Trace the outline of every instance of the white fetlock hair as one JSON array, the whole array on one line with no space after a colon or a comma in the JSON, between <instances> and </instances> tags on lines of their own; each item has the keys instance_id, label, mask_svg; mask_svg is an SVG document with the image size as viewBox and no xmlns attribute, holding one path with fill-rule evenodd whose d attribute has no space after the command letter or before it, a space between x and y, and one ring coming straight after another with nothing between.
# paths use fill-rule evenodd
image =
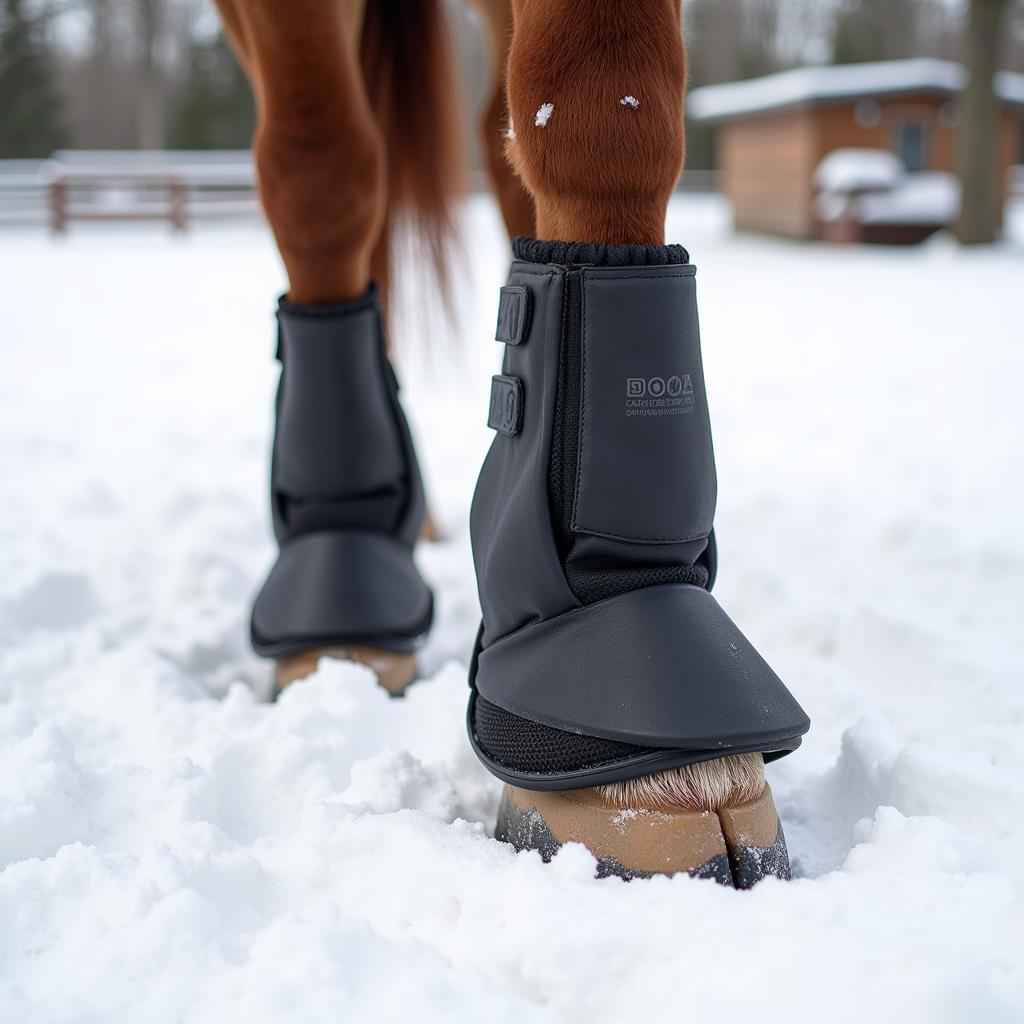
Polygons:
<instances>
[{"instance_id":1,"label":"white fetlock hair","mask_svg":"<svg viewBox=\"0 0 1024 1024\"><path fill-rule=\"evenodd\" d=\"M601 796L620 808L675 808L712 811L749 802L761 795L765 784L763 756L759 753L735 755L685 766L598 787Z\"/></svg>"}]
</instances>

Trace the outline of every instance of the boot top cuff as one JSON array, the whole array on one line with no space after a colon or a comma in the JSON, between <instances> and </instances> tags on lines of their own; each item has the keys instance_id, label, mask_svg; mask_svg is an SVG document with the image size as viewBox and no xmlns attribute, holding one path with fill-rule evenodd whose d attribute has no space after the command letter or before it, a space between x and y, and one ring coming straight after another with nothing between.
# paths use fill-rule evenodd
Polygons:
<instances>
[{"instance_id":1,"label":"boot top cuff","mask_svg":"<svg viewBox=\"0 0 1024 1024\"><path fill-rule=\"evenodd\" d=\"M681 265L689 263L689 256L685 248L680 245L611 245L600 243L538 240L534 238L519 236L513 240L513 251L516 259L536 264L587 265L619 267Z\"/></svg>"}]
</instances>

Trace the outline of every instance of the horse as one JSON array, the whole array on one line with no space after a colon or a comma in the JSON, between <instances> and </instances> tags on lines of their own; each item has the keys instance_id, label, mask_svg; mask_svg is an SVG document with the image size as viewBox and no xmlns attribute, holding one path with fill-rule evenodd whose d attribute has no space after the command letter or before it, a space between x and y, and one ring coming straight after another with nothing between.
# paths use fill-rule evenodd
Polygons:
<instances>
[{"instance_id":1,"label":"horse","mask_svg":"<svg viewBox=\"0 0 1024 1024\"><path fill-rule=\"evenodd\" d=\"M216 0L227 34L253 88L259 117L252 147L261 201L288 277L283 309L284 381L344 376L340 340L315 368L296 368L287 360L313 359L332 309L346 311L352 352L365 343L368 302L386 310L397 231L412 226L428 252L442 292L450 291L447 251L457 202L464 188L460 107L443 0ZM665 247L665 210L683 168L686 61L680 0L473 0L490 48L492 73L478 128L490 182L510 239L532 239L538 267L563 258L567 267L658 262L665 265L633 273L674 308L691 282L679 247ZM790 862L764 774L764 754L790 750L806 726L796 711L770 742L749 729L743 742L717 742L701 749L667 750L636 727L633 744L616 740L608 729L593 738L607 762L594 766L583 747L553 770L516 767L517 749L561 750L587 732L584 720L559 729L556 715L532 720L484 694L483 671L493 672L498 644L488 647L488 607L501 610L485 568L505 556L484 536L478 567L485 618L472 671L482 673L469 733L485 765L506 782L496 834L518 848L538 849L548 859L564 841L582 841L597 858L599 872L632 877L689 872L743 888L769 873L787 878ZM301 580L334 572L330 601L357 606L362 592L337 596L337 577L364 558L381 558L376 574L366 577L367 603L389 609L405 600L422 631L428 601L406 555L369 555L350 538L333 546L329 538L304 569L288 568L289 584L270 579L268 587L293 591L258 598L253 621L262 623L258 650L277 659L279 687L309 674L325 651L371 664L392 693L401 693L415 676L415 661L398 627L349 630L339 642L299 627L290 646L269 636L297 605L317 605ZM502 290L498 338L510 346L506 369L542 348L534 338L547 315L526 277ZM675 597L707 593L713 577L713 547L706 528L680 543L668 572ZM414 460L395 400L380 400L405 468L377 490L405 489L403 519L392 531L408 548L418 527ZM503 445L530 422L536 390L526 369L495 378L501 413L493 423ZM326 412L274 451L277 472L321 449ZM494 720L497 737L518 729L511 754L500 754L484 732ZM406 559L389 591L379 581L397 557ZM278 432L293 402L284 382L278 408ZM638 592L627 581L610 600L633 600ZM292 538L282 512L282 553ZM675 432L695 420L672 417ZM613 288L615 274L593 285ZM374 477L373 459L358 472ZM624 660L619 676L637 670ZM587 543L601 544L599 528Z\"/></svg>"}]
</instances>

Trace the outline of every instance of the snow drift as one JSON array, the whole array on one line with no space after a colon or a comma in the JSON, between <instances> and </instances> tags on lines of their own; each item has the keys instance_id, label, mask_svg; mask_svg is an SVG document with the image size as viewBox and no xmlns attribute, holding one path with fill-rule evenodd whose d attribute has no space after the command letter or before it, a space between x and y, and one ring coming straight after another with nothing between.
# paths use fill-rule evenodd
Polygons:
<instances>
[{"instance_id":1,"label":"snow drift","mask_svg":"<svg viewBox=\"0 0 1024 1024\"><path fill-rule=\"evenodd\" d=\"M76 233L60 244L26 234L0 236L0 271L9 296L0 381L0 551L0 1018L13 1021L618 1021L670 1015L678 1020L1009 1021L1024 1014L1022 959L1024 804L1021 476L1019 249L961 253L939 238L915 253L828 249L725 236L718 206L691 197L672 208L670 237L690 246L699 271L706 371L719 466L720 595L807 708L815 722L802 750L769 769L798 878L739 893L686 878L629 884L597 879L585 850L569 846L548 867L489 838L499 786L478 765L464 736L465 662L478 617L465 523L470 491L484 448L488 378L500 354L491 340L494 304L507 256L493 207L480 201L467 210L473 272L464 345L404 351L402 381L426 461L428 492L447 539L421 548L420 565L439 594L439 626L424 655L425 679L403 700L389 700L364 668L329 662L275 705L264 703L270 672L246 650L246 605L272 554L264 494L273 377L271 307L281 277L264 232L204 230L181 242L153 232Z\"/></svg>"}]
</instances>

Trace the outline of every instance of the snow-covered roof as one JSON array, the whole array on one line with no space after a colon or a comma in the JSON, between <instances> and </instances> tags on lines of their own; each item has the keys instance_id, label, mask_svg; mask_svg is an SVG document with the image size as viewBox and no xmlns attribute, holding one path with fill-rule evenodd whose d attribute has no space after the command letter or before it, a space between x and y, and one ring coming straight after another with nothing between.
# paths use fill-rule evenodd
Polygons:
<instances>
[{"instance_id":1,"label":"snow-covered roof","mask_svg":"<svg viewBox=\"0 0 1024 1024\"><path fill-rule=\"evenodd\" d=\"M954 94L963 88L966 80L966 70L957 63L928 58L911 59L835 66L803 67L746 81L702 87L693 91L688 97L688 112L697 120L714 121L788 108L864 97L927 93ZM1005 102L1024 106L1024 74L1002 71L994 79L997 93Z\"/></svg>"}]
</instances>

